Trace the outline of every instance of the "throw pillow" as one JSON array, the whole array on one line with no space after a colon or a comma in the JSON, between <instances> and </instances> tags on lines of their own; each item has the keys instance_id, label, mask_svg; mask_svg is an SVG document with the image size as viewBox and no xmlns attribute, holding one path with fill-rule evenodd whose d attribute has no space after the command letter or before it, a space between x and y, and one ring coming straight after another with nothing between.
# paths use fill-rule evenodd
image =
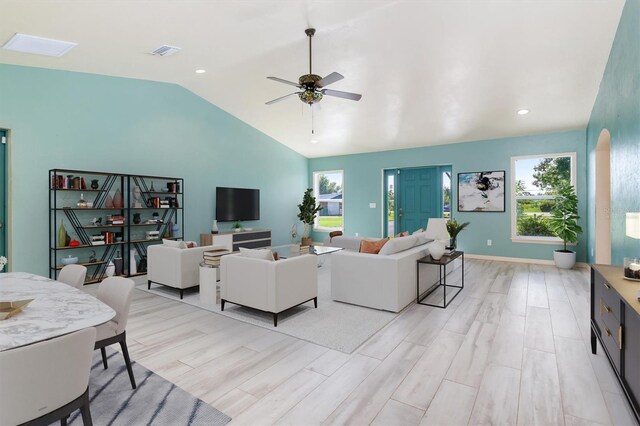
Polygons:
<instances>
[{"instance_id":1,"label":"throw pillow","mask_svg":"<svg viewBox=\"0 0 640 426\"><path fill-rule=\"evenodd\" d=\"M381 255L389 255L397 253L406 250L410 249L416 245L417 239L414 235L409 237L399 238L395 238L388 243L383 246L379 253Z\"/></svg>"},{"instance_id":2,"label":"throw pillow","mask_svg":"<svg viewBox=\"0 0 640 426\"><path fill-rule=\"evenodd\" d=\"M244 257L274 261L274 257L272 251L268 249L256 249L240 248L240 255Z\"/></svg>"},{"instance_id":3,"label":"throw pillow","mask_svg":"<svg viewBox=\"0 0 640 426\"><path fill-rule=\"evenodd\" d=\"M181 246L181 243L185 243L183 241L179 241L173 240L163 239L163 245L167 247L180 248L185 248Z\"/></svg>"},{"instance_id":4,"label":"throw pillow","mask_svg":"<svg viewBox=\"0 0 640 426\"><path fill-rule=\"evenodd\" d=\"M359 252L361 253L378 254L383 247L389 240L387 238L379 240L361 240Z\"/></svg>"},{"instance_id":5,"label":"throw pillow","mask_svg":"<svg viewBox=\"0 0 640 426\"><path fill-rule=\"evenodd\" d=\"M198 247L198 244L194 241L188 241L186 242L187 248L193 248Z\"/></svg>"}]
</instances>

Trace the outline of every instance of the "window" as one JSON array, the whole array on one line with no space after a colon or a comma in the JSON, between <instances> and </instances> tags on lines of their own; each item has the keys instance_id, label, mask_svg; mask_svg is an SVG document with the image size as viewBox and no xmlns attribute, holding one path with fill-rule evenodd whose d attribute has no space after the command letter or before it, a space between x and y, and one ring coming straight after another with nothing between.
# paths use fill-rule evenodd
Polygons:
<instances>
[{"instance_id":1,"label":"window","mask_svg":"<svg viewBox=\"0 0 640 426\"><path fill-rule=\"evenodd\" d=\"M314 195L321 209L315 219L314 229L323 230L343 230L343 170L331 171L314 172Z\"/></svg>"},{"instance_id":2,"label":"window","mask_svg":"<svg viewBox=\"0 0 640 426\"><path fill-rule=\"evenodd\" d=\"M575 186L576 158L576 153L565 153L540 156L512 157L511 161L512 181L511 189L512 195L512 241L523 242L557 243L561 240L554 236L549 225L548 220L551 216L556 190L559 184L568 182Z\"/></svg>"},{"instance_id":3,"label":"window","mask_svg":"<svg viewBox=\"0 0 640 426\"><path fill-rule=\"evenodd\" d=\"M442 174L442 218L451 218L451 171L443 171Z\"/></svg>"}]
</instances>

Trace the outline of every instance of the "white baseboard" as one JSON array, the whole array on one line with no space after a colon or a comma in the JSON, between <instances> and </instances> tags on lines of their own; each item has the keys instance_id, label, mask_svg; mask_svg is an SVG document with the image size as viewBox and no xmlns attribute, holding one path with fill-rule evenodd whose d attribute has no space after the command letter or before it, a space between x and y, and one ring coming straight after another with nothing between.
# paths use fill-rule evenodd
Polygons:
<instances>
[{"instance_id":1,"label":"white baseboard","mask_svg":"<svg viewBox=\"0 0 640 426\"><path fill-rule=\"evenodd\" d=\"M519 263L535 264L553 266L555 265L554 260L523 258L496 256L465 253L465 258L483 260L488 260L508 262ZM576 263L576 267L579 268L589 269L589 264L581 262Z\"/></svg>"}]
</instances>

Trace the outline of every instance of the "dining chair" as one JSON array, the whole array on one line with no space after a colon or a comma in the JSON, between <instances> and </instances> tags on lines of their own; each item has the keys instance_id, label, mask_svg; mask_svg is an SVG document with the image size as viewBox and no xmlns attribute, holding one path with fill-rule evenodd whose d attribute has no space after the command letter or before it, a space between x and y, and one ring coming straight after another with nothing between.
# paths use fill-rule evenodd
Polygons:
<instances>
[{"instance_id":1,"label":"dining chair","mask_svg":"<svg viewBox=\"0 0 640 426\"><path fill-rule=\"evenodd\" d=\"M126 326L128 319L134 285L134 281L130 279L122 277L109 277L101 282L99 285L97 298L104 303L111 307L116 313L115 317L106 323L97 326L97 332L95 345L95 349L100 349L104 368L108 368L106 352L105 347L116 343L120 344L133 390L136 388L136 384L126 343Z\"/></svg>"},{"instance_id":2,"label":"dining chair","mask_svg":"<svg viewBox=\"0 0 640 426\"><path fill-rule=\"evenodd\" d=\"M96 329L91 327L64 336L5 351L0 352L0 376L2 380L0 387L0 425L16 425L26 423L30 425L48 425L59 420L65 425L66 418L76 410L80 409L84 425L92 425L88 387Z\"/></svg>"},{"instance_id":3,"label":"dining chair","mask_svg":"<svg viewBox=\"0 0 640 426\"><path fill-rule=\"evenodd\" d=\"M87 268L84 266L76 264L70 264L63 267L58 277L57 281L62 282L78 289L81 289L84 284L87 272Z\"/></svg>"}]
</instances>

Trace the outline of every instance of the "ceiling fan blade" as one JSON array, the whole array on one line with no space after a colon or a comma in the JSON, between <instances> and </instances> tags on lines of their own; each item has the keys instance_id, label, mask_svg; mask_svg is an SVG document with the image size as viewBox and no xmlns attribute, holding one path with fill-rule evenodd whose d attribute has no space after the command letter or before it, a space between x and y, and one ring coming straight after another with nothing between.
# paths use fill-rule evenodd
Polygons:
<instances>
[{"instance_id":1,"label":"ceiling fan blade","mask_svg":"<svg viewBox=\"0 0 640 426\"><path fill-rule=\"evenodd\" d=\"M270 105L278 102L293 95L297 95L301 92L295 92L272 100L265 103L266 105Z\"/></svg>"},{"instance_id":2,"label":"ceiling fan blade","mask_svg":"<svg viewBox=\"0 0 640 426\"><path fill-rule=\"evenodd\" d=\"M327 89L323 89L322 91L323 95L338 97L351 100L358 101L362 98L362 95L353 93L333 90Z\"/></svg>"},{"instance_id":3,"label":"ceiling fan blade","mask_svg":"<svg viewBox=\"0 0 640 426\"><path fill-rule=\"evenodd\" d=\"M299 84L286 80L276 77L275 77L270 76L266 78L268 79L286 84L294 86L299 88L301 87Z\"/></svg>"},{"instance_id":4,"label":"ceiling fan blade","mask_svg":"<svg viewBox=\"0 0 640 426\"><path fill-rule=\"evenodd\" d=\"M338 81L344 78L345 77L336 72L332 72L332 73L326 76L317 82L316 85L319 87L325 87Z\"/></svg>"}]
</instances>

